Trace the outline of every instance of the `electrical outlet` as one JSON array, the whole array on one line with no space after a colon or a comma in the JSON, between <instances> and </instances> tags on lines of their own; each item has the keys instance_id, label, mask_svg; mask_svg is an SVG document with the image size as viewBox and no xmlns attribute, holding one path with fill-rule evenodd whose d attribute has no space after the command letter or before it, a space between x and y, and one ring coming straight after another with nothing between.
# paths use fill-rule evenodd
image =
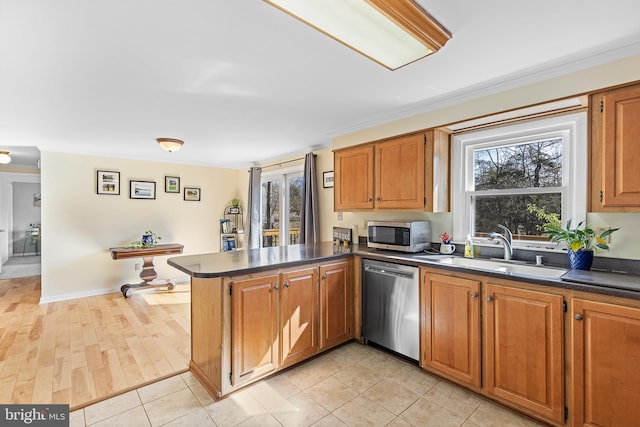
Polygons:
<instances>
[{"instance_id":1,"label":"electrical outlet","mask_svg":"<svg viewBox=\"0 0 640 427\"><path fill-rule=\"evenodd\" d=\"M136 263L134 267L135 269L135 271L137 271L141 270L141 265L140 263Z\"/></svg>"},{"instance_id":2,"label":"electrical outlet","mask_svg":"<svg viewBox=\"0 0 640 427\"><path fill-rule=\"evenodd\" d=\"M343 220L343 212L338 212L337 217L337 218L339 221Z\"/></svg>"},{"instance_id":3,"label":"electrical outlet","mask_svg":"<svg viewBox=\"0 0 640 427\"><path fill-rule=\"evenodd\" d=\"M596 235L599 236L604 232L607 230L608 230L612 227L598 227L595 232L596 232ZM611 242L611 235L607 235L609 236L606 236L602 239L605 240L609 245Z\"/></svg>"}]
</instances>

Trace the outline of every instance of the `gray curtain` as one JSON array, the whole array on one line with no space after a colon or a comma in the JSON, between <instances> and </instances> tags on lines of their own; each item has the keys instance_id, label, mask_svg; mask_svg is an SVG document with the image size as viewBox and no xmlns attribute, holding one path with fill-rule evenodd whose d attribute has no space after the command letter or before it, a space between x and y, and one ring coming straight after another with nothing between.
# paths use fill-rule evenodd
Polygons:
<instances>
[{"instance_id":1,"label":"gray curtain","mask_svg":"<svg viewBox=\"0 0 640 427\"><path fill-rule=\"evenodd\" d=\"M261 179L261 167L250 167L249 172L248 205L246 216L246 225L245 230L247 241L247 249L261 248L260 211Z\"/></svg>"},{"instance_id":2,"label":"gray curtain","mask_svg":"<svg viewBox=\"0 0 640 427\"><path fill-rule=\"evenodd\" d=\"M320 238L319 233L319 208L318 204L319 200L317 183L316 162L316 155L312 153L305 154L304 173L304 185L302 197L301 221L300 230L299 243L314 243L319 242Z\"/></svg>"}]
</instances>

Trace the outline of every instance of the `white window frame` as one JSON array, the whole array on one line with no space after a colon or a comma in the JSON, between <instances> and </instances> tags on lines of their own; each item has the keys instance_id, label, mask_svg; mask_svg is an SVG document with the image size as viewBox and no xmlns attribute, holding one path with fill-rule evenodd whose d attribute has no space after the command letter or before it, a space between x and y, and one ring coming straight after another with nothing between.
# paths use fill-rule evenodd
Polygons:
<instances>
[{"instance_id":1,"label":"white window frame","mask_svg":"<svg viewBox=\"0 0 640 427\"><path fill-rule=\"evenodd\" d=\"M551 187L548 192L561 192L562 204L561 220L564 225L569 218L578 221L586 219L587 189L587 162L588 156L586 111L572 113L521 122L514 124L457 134L453 136L452 175L452 192L453 234L457 241L463 241L468 234L473 235L472 199L474 195L490 195L491 191L474 192L474 165L473 150L481 148L488 148L558 137L563 137L563 166L561 187ZM522 249L556 249L556 246L544 241L514 240L513 245ZM526 194L528 189L516 189L511 194ZM499 190L495 194L506 194L512 191ZM537 193L548 190L538 188L530 192ZM478 240L473 240L477 243L483 243Z\"/></svg>"},{"instance_id":2,"label":"white window frame","mask_svg":"<svg viewBox=\"0 0 640 427\"><path fill-rule=\"evenodd\" d=\"M261 199L260 214L262 215L263 210L262 201L262 184L275 179L280 179L280 211L279 246L287 246L289 243L289 218L290 214L289 203L289 183L287 178L294 177L304 177L304 165L289 167L261 173L261 190L260 201ZM263 219L261 216L260 220L260 247L262 247L262 230Z\"/></svg>"}]
</instances>

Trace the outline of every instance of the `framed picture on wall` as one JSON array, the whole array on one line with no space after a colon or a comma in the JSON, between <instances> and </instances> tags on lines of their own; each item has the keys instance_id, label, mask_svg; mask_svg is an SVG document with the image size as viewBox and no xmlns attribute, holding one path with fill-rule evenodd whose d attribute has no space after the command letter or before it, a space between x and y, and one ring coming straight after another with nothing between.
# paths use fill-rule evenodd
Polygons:
<instances>
[{"instance_id":1,"label":"framed picture on wall","mask_svg":"<svg viewBox=\"0 0 640 427\"><path fill-rule=\"evenodd\" d=\"M155 199L156 191L156 183L152 181L146 181L130 180L130 199Z\"/></svg>"},{"instance_id":2,"label":"framed picture on wall","mask_svg":"<svg viewBox=\"0 0 640 427\"><path fill-rule=\"evenodd\" d=\"M165 176L165 192L168 193L180 193L180 179L179 177L169 176Z\"/></svg>"},{"instance_id":3,"label":"framed picture on wall","mask_svg":"<svg viewBox=\"0 0 640 427\"><path fill-rule=\"evenodd\" d=\"M120 173L115 171L97 170L97 194L120 195Z\"/></svg>"},{"instance_id":4,"label":"framed picture on wall","mask_svg":"<svg viewBox=\"0 0 640 427\"><path fill-rule=\"evenodd\" d=\"M201 192L200 188L186 187L184 189L184 200L187 201L200 201Z\"/></svg>"},{"instance_id":5,"label":"framed picture on wall","mask_svg":"<svg viewBox=\"0 0 640 427\"><path fill-rule=\"evenodd\" d=\"M325 171L327 172L323 172L323 188L329 188L334 187L334 171Z\"/></svg>"}]
</instances>

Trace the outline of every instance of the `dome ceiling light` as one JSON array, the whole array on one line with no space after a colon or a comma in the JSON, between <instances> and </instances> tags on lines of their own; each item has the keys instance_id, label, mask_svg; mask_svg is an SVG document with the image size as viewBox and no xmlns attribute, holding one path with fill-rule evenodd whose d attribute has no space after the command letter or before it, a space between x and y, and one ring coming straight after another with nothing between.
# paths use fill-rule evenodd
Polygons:
<instances>
[{"instance_id":1,"label":"dome ceiling light","mask_svg":"<svg viewBox=\"0 0 640 427\"><path fill-rule=\"evenodd\" d=\"M10 163L12 159L11 158L8 151L0 151L0 164L6 164Z\"/></svg>"},{"instance_id":2,"label":"dome ceiling light","mask_svg":"<svg viewBox=\"0 0 640 427\"><path fill-rule=\"evenodd\" d=\"M157 138L156 140L163 149L169 152L172 152L180 150L180 149L184 143L184 141L178 139L168 138Z\"/></svg>"}]
</instances>

